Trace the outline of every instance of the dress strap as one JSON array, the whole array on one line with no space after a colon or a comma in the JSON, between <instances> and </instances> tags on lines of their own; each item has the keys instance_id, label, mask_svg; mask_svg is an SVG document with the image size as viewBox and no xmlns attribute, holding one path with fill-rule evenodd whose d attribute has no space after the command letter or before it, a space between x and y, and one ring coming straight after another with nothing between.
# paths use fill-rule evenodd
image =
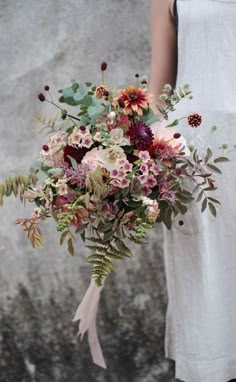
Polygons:
<instances>
[{"instance_id":1,"label":"dress strap","mask_svg":"<svg viewBox=\"0 0 236 382\"><path fill-rule=\"evenodd\" d=\"M176 22L176 27L178 30L178 15L177 4L177 0L174 0L174 9L173 7L174 14L175 24Z\"/></svg>"}]
</instances>

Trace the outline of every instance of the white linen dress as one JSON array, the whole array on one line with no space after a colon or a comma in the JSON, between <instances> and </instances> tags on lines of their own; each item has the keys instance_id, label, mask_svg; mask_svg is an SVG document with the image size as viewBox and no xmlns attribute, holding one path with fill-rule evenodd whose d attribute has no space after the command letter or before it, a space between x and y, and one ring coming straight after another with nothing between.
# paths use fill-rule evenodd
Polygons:
<instances>
[{"instance_id":1,"label":"white linen dress","mask_svg":"<svg viewBox=\"0 0 236 382\"><path fill-rule=\"evenodd\" d=\"M218 210L218 217L213 219L208 212L201 214L199 207L192 207L190 213L183 217L184 226L178 226L179 216L175 221L172 231L164 230L165 239L164 252L169 300L167 312L165 346L166 357L176 360L176 378L188 382L226 382L236 377L236 152L232 151L228 156L232 162L221 164L223 175L215 176L218 182L218 189L216 193L222 204ZM203 123L197 129L189 127L185 121L177 130L203 150L208 142L210 127L216 124L219 128L212 136L209 144L216 154L222 154L218 149L219 144L228 143L232 146L236 141L236 0L177 0L178 22L178 66L176 88L188 82L193 93L193 100L183 100L177 107L170 119L196 112L202 115Z\"/></svg>"}]
</instances>

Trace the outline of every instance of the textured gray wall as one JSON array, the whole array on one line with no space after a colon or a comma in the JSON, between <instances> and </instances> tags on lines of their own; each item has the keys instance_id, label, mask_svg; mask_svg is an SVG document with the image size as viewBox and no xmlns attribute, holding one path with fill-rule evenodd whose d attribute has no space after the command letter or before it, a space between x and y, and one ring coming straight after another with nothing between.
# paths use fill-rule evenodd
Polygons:
<instances>
[{"instance_id":1,"label":"textured gray wall","mask_svg":"<svg viewBox=\"0 0 236 382\"><path fill-rule=\"evenodd\" d=\"M1 235L0 252L0 382L128 382L156 382L173 381L174 370L171 362L164 359L163 343L166 305L167 299L161 247L161 234L155 231L151 234L149 244L138 250L136 258L118 265L117 273L110 277L102 296L98 320L99 334L109 368L105 371L95 366L91 362L86 339L81 344L75 336L76 328L71 322L72 316L85 291L89 281L88 270L81 242L77 242L78 254L73 259L66 254L66 249L59 246L57 234L52 223L46 224L44 231L48 236L45 249L34 251L19 227L14 226L13 221L18 217L27 217L31 210L31 206L26 208L13 198L7 200L0 212ZM44 140L43 136L36 136L33 131L33 115L44 110L50 114L56 111L37 101L37 94L47 82L54 93L74 78L80 80L100 80L99 64L103 60L109 61L107 80L120 86L132 80L136 72L149 74L150 61L149 0L0 0L0 55L1 59L0 66L0 183L12 170L26 172L34 157L36 158Z\"/></svg>"}]
</instances>

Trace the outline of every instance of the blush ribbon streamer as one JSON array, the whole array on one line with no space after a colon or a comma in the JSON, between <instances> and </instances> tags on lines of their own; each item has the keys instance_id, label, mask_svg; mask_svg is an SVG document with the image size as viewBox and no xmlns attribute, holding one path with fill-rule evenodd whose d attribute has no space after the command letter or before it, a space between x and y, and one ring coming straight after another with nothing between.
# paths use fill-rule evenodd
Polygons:
<instances>
[{"instance_id":1,"label":"blush ribbon streamer","mask_svg":"<svg viewBox=\"0 0 236 382\"><path fill-rule=\"evenodd\" d=\"M88 331L88 339L90 350L92 357L94 363L101 367L105 369L107 368L99 341L97 333L96 322L96 318L100 296L103 286L99 287L95 284L95 282L92 278L90 284L77 310L73 319L73 322L80 320L79 326L79 330L78 335L81 336L81 341L86 331Z\"/></svg>"}]
</instances>

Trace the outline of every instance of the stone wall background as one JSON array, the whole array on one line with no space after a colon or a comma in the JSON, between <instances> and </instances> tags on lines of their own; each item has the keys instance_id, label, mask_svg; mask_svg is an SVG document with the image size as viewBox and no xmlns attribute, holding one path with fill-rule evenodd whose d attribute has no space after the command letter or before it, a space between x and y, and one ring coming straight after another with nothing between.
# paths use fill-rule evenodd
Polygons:
<instances>
[{"instance_id":1,"label":"stone wall background","mask_svg":"<svg viewBox=\"0 0 236 382\"><path fill-rule=\"evenodd\" d=\"M136 249L137 255L134 259L119 264L117 272L110 277L102 296L98 320L99 335L109 367L106 372L92 364L86 339L81 344L75 335L76 327L70 321L89 283L88 269L85 259L85 252L79 239L77 244L78 254L73 258L69 257L65 248L60 247L57 234L52 223L45 226L44 231L48 236L44 250L33 250L19 227L13 224L16 217L27 217L33 207L19 205L19 201L12 198L7 200L0 212L1 241L0 246L0 382L170 382L174 380L173 363L164 359L164 329L167 298L162 253L162 232L154 232L150 235L149 244ZM120 86L132 81L136 72L148 74L151 56L149 22L150 2L145 0L26 0L1 0L0 5L0 84L0 182L11 173L18 171L27 172L32 159L36 159L44 138L35 134L33 128L33 116L41 111L54 114L55 110L37 101L37 95L45 84L49 84L56 98L58 89L69 83L71 78L100 81L99 63L105 59L109 65L107 80Z\"/></svg>"}]
</instances>

